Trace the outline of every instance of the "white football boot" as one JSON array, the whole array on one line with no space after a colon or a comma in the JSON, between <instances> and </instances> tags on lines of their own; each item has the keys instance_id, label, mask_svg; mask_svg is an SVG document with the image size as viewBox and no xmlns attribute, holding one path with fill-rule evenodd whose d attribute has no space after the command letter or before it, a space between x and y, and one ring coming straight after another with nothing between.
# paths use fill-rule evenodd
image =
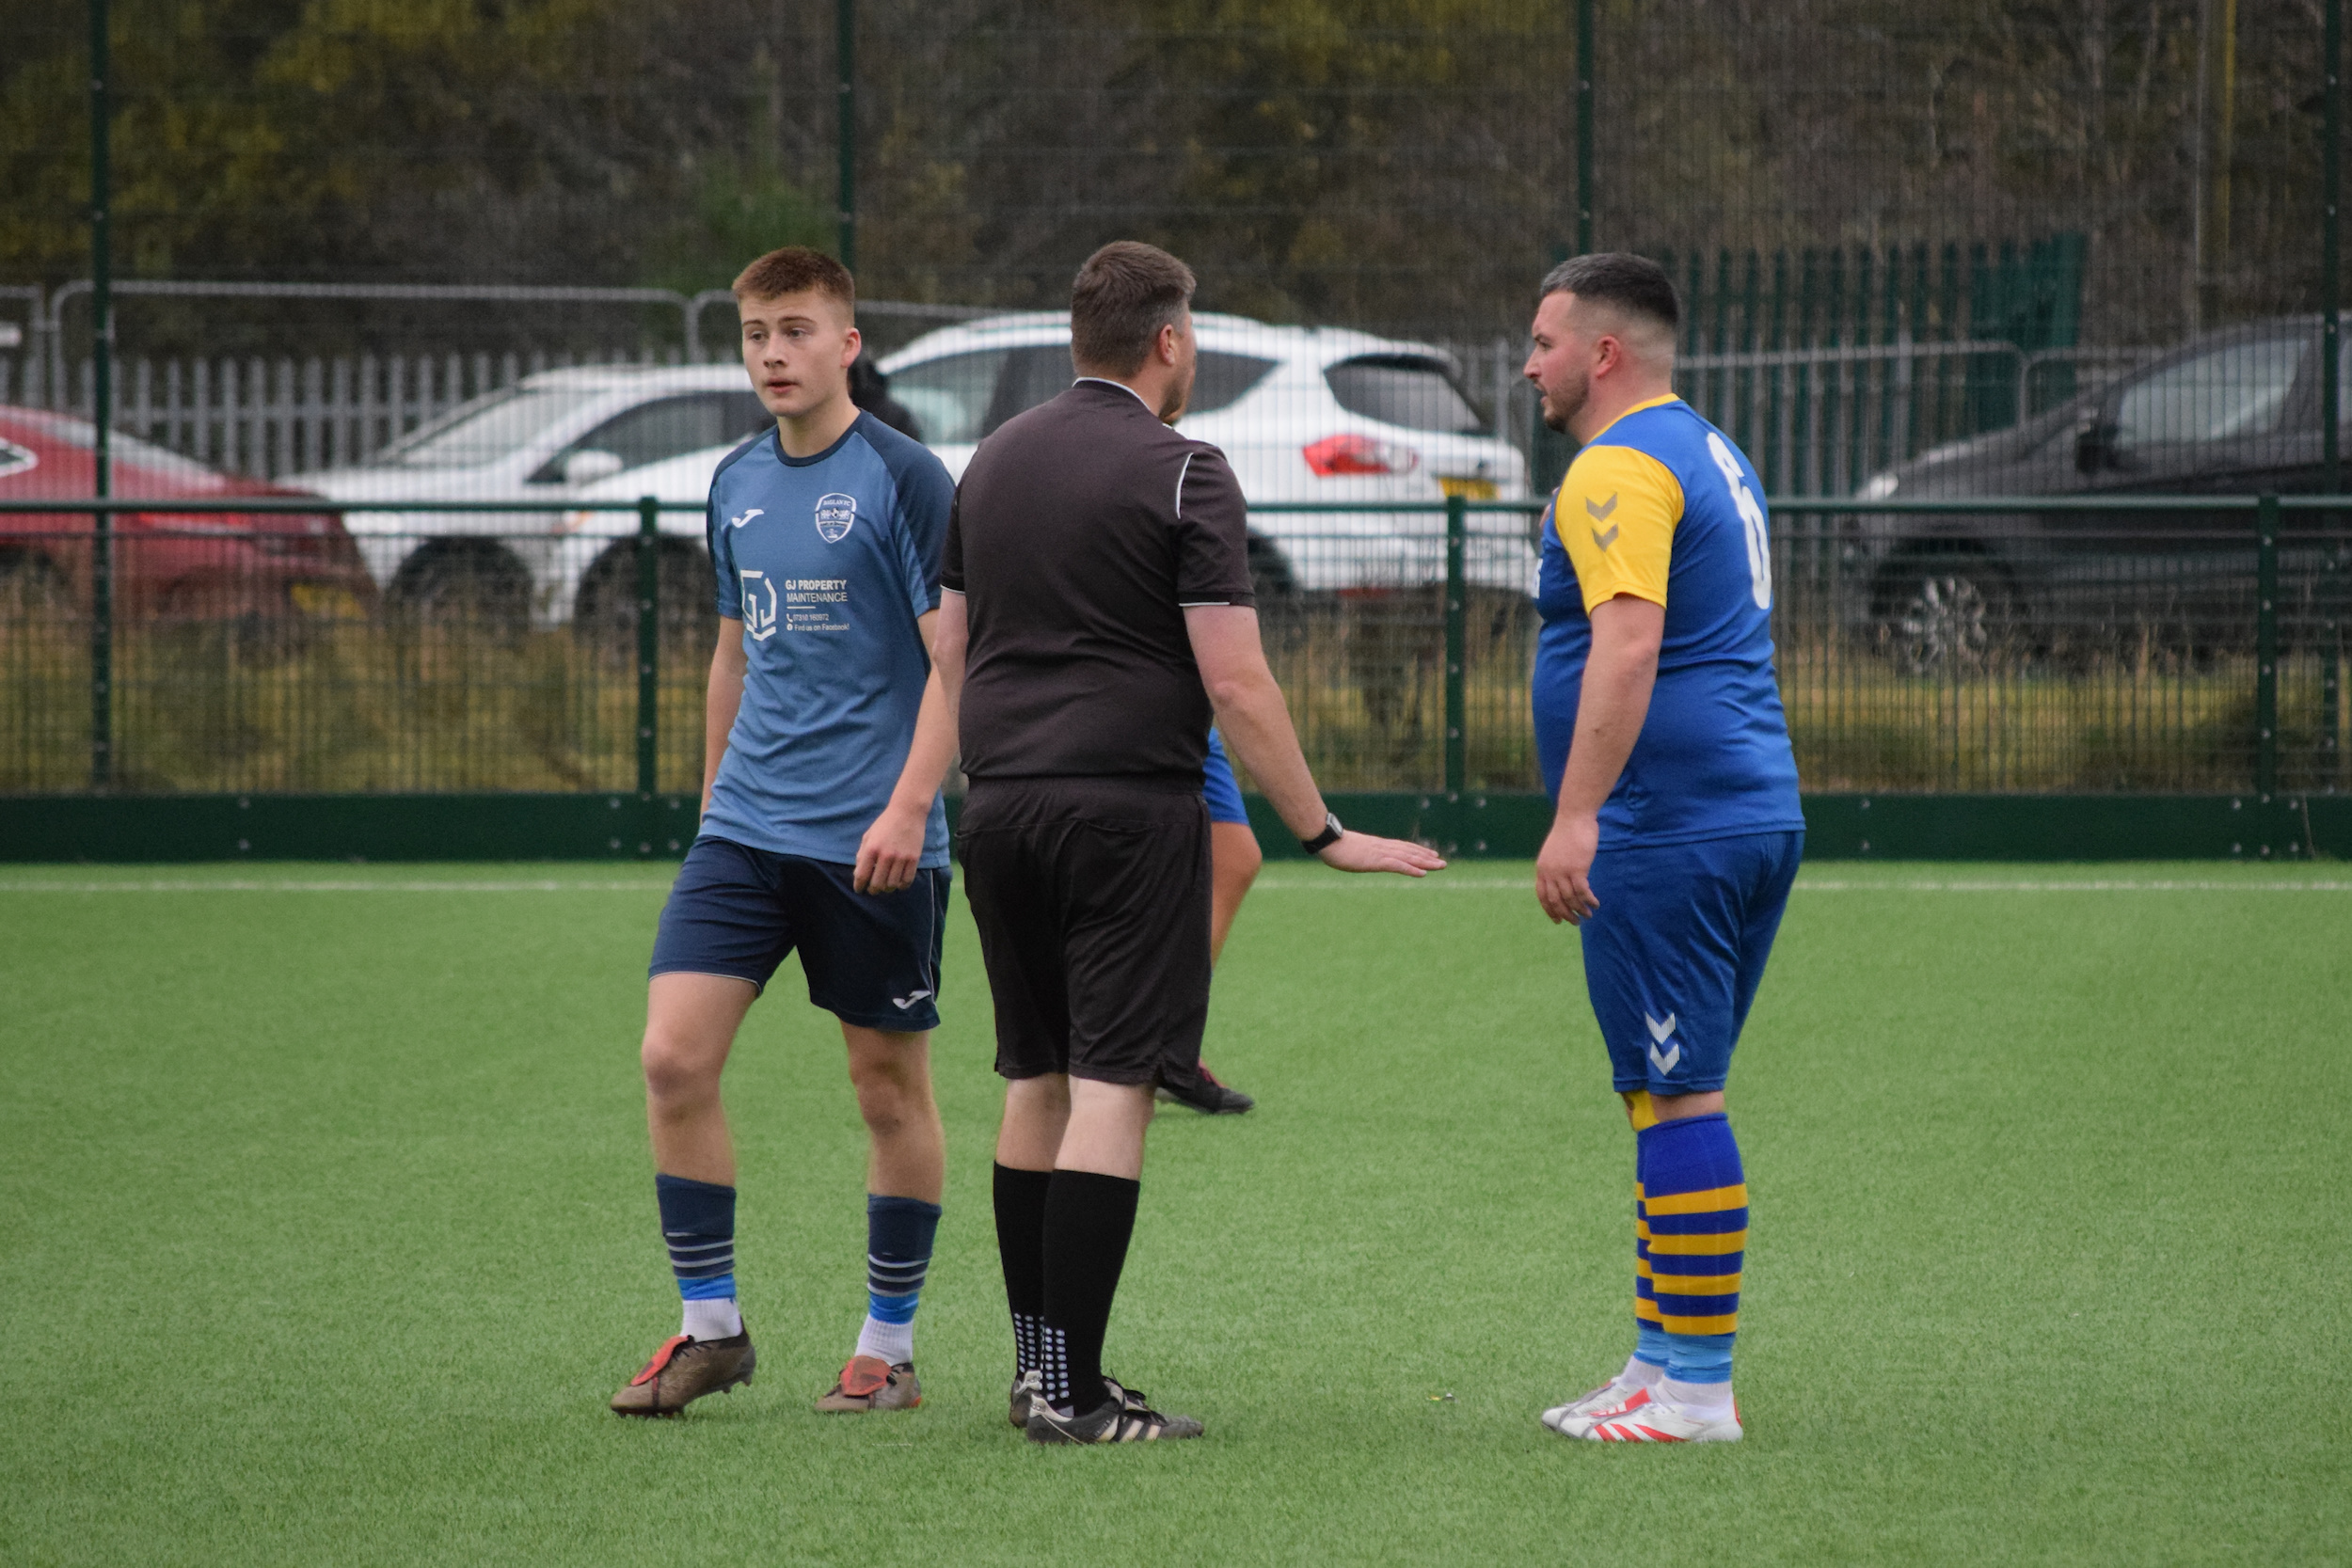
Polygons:
<instances>
[{"instance_id":1,"label":"white football boot","mask_svg":"<svg viewBox=\"0 0 2352 1568\"><path fill-rule=\"evenodd\" d=\"M1581 1429L1564 1433L1587 1440L1609 1442L1696 1442L1741 1440L1743 1433L1735 1403L1729 1414L1717 1419L1696 1416L1644 1389L1642 1401L1614 1412L1601 1414L1579 1423Z\"/></svg>"},{"instance_id":2,"label":"white football boot","mask_svg":"<svg viewBox=\"0 0 2352 1568\"><path fill-rule=\"evenodd\" d=\"M1636 1375L1643 1363L1631 1359L1615 1377L1575 1400L1543 1411L1541 1418L1545 1427L1567 1436L1582 1436L1574 1427L1602 1414L1636 1407L1655 1395L1655 1382ZM1661 1375L1653 1370L1653 1378Z\"/></svg>"}]
</instances>

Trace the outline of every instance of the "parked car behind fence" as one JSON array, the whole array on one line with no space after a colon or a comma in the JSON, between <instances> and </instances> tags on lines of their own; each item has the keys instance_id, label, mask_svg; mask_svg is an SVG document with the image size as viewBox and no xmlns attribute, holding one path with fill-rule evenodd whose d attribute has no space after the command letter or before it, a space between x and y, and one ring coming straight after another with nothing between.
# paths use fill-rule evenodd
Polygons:
<instances>
[{"instance_id":1,"label":"parked car behind fence","mask_svg":"<svg viewBox=\"0 0 2352 1568\"><path fill-rule=\"evenodd\" d=\"M172 514L168 499L287 498L302 491L218 472L119 432L111 438L113 494L166 501L158 510L119 513L112 522L112 606L118 620L272 624L361 617L373 607L376 591L342 525L330 511ZM94 598L93 515L62 507L58 512L0 514L0 597L14 616L59 619L88 614ZM79 418L39 410L0 406L0 499L69 501L94 494L96 427Z\"/></svg>"}]
</instances>

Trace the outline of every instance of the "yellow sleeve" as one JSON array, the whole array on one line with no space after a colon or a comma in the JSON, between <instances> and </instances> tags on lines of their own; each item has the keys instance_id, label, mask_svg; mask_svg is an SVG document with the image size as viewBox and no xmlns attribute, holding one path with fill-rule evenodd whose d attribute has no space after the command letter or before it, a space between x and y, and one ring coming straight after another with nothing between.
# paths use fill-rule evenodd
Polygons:
<instances>
[{"instance_id":1,"label":"yellow sleeve","mask_svg":"<svg viewBox=\"0 0 2352 1568\"><path fill-rule=\"evenodd\" d=\"M1684 510L1684 496L1673 472L1652 456L1627 447L1605 445L1586 448L1573 461L1558 494L1552 523L1577 574L1587 611L1616 594L1628 594L1665 606L1673 535Z\"/></svg>"}]
</instances>

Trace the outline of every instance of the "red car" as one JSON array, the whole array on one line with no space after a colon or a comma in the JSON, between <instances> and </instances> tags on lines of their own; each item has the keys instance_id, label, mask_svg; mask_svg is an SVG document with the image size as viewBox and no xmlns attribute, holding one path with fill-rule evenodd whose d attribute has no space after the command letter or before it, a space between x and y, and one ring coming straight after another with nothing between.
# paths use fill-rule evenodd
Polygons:
<instances>
[{"instance_id":1,"label":"red car","mask_svg":"<svg viewBox=\"0 0 2352 1568\"><path fill-rule=\"evenodd\" d=\"M114 515L114 606L119 619L176 620L329 618L365 615L375 602L375 589L338 515L326 513L175 513L146 511ZM0 594L19 605L63 603L87 612L91 601L92 515L62 509L55 514L0 513ZM0 499L87 499L93 492L95 427L86 420L40 410L0 405ZM287 497L303 493L216 471L155 445L118 433L112 437L113 494L127 499Z\"/></svg>"}]
</instances>

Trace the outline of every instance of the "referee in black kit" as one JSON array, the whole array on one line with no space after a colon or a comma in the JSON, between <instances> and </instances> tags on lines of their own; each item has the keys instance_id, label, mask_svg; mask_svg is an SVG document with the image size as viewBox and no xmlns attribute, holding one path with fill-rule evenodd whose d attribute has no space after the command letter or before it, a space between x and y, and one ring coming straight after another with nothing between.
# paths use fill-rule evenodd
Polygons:
<instances>
[{"instance_id":1,"label":"referee in black kit","mask_svg":"<svg viewBox=\"0 0 2352 1568\"><path fill-rule=\"evenodd\" d=\"M1200 785L1211 718L1303 847L1338 869L1423 875L1445 863L1424 847L1344 832L1321 800L1262 649L1248 565L1246 508L1237 480L1218 449L1174 433L1194 379L1191 271L1152 245L1120 241L1089 257L1073 283L1073 388L1003 425L980 446L961 481L947 535L933 653L971 783L960 826L966 883L994 1000L998 1072L1009 1081L994 1170L994 1208L1019 1365L1009 1414L1034 1442L1099 1443L1199 1436L1199 1420L1157 1412L1101 1371L1104 1336L1134 1222L1155 1085L1188 1086L1196 1071L1210 992L1211 834Z\"/></svg>"}]
</instances>

